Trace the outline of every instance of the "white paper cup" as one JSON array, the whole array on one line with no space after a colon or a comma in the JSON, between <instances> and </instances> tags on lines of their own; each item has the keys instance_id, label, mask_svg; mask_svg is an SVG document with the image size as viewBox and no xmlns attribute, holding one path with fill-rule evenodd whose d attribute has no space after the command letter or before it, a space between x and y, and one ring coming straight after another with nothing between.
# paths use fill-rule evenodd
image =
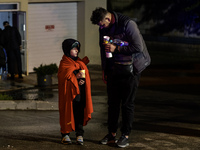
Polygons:
<instances>
[{"instance_id":1,"label":"white paper cup","mask_svg":"<svg viewBox=\"0 0 200 150\"><path fill-rule=\"evenodd\" d=\"M82 73L82 77L80 78L85 78L85 70L79 70L80 73Z\"/></svg>"},{"instance_id":2,"label":"white paper cup","mask_svg":"<svg viewBox=\"0 0 200 150\"><path fill-rule=\"evenodd\" d=\"M103 36L103 39L105 44L109 43L110 37L108 36Z\"/></svg>"}]
</instances>

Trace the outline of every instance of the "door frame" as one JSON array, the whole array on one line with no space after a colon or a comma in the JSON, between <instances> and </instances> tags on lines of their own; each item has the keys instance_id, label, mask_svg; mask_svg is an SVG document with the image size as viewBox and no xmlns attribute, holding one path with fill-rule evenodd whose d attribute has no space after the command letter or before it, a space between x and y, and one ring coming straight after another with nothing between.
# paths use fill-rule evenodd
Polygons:
<instances>
[{"instance_id":1,"label":"door frame","mask_svg":"<svg viewBox=\"0 0 200 150\"><path fill-rule=\"evenodd\" d=\"M0 13L10 13L12 15L11 18L6 19L3 21L8 21L12 20L12 24L11 22L10 25L16 27L20 33L21 37L21 44L22 42L21 48L21 52L22 68L22 73L26 75L28 75L27 68L27 36L26 31L27 33L26 28L26 12L24 11L0 11Z\"/></svg>"}]
</instances>

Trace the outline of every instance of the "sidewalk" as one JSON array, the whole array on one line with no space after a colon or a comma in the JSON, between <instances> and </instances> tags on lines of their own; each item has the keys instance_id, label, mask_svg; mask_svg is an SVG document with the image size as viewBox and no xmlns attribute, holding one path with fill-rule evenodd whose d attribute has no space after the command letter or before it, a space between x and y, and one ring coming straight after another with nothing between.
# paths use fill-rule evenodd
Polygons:
<instances>
[{"instance_id":1,"label":"sidewalk","mask_svg":"<svg viewBox=\"0 0 200 150\"><path fill-rule=\"evenodd\" d=\"M37 78L35 73L31 73L27 76L24 76L23 80L16 79L15 81L9 80L5 80L7 81L0 80L0 93L6 93L4 92L13 93L15 94L19 92L17 100L0 100L0 110L58 110L58 91L57 87L58 81L56 75L53 75L52 82L52 86L46 87L37 87ZM147 68L142 74L139 87L138 97L140 97L140 90L145 89L157 92L159 98L159 93L162 91L169 93L169 95L173 93L187 94L194 94L194 96L200 96L200 87L199 89L200 81L200 69L187 69L189 70L182 69L176 70L178 69L167 69ZM89 66L90 75L91 77L92 95L95 99L95 96L102 96L100 95L106 96L106 85L102 82L101 71L100 66ZM190 95L190 99L191 99L193 95ZM191 100L195 101L195 97Z\"/></svg>"},{"instance_id":2,"label":"sidewalk","mask_svg":"<svg viewBox=\"0 0 200 150\"><path fill-rule=\"evenodd\" d=\"M15 78L15 80L0 80L0 94L3 93L11 93L11 95L17 95L16 93L20 93L18 95L20 95L21 99L18 98L14 100L0 100L0 110L58 110L58 87L57 89L58 83L57 76L53 74L52 81L52 86L42 87L38 87L37 84L37 77L35 73L31 73L27 76L23 76L25 77L22 79ZM105 87L106 85L105 86L101 80L101 75L100 66L90 66L90 71L91 81L94 81L100 83ZM96 89L91 92L96 93ZM50 92L51 96L44 96L49 94ZM42 96L37 96L40 95Z\"/></svg>"}]
</instances>

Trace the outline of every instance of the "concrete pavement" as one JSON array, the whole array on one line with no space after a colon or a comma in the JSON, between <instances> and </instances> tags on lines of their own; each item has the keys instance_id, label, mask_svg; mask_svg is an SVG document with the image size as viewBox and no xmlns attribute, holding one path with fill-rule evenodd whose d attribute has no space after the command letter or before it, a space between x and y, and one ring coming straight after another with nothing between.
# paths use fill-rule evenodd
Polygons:
<instances>
[{"instance_id":1,"label":"concrete pavement","mask_svg":"<svg viewBox=\"0 0 200 150\"><path fill-rule=\"evenodd\" d=\"M199 69L192 69L187 70L183 69L166 69L148 68L142 75L140 85L135 103L135 118L132 132L130 136L130 146L123 149L134 150L173 150L196 150L200 149L200 96L199 92L200 78L200 73ZM92 119L85 128L84 142L83 146L73 144L71 145L64 145L60 144L59 119L59 115L57 109L57 102L56 87L52 85L51 92L53 90L55 95L49 99L48 98L41 100L20 100L8 101L7 109L2 108L6 101L0 101L0 136L0 149L4 150L8 149L17 150L23 150L27 149L32 150L38 149L45 150L51 150L70 149L68 150L100 149L108 150L117 149L114 145L102 145L98 144L99 140L104 137L107 132L106 124L107 118L107 105L106 86L101 80L101 71L98 69L91 68L92 94L94 108L94 112L92 115ZM15 81L16 86L11 88L34 88L36 82L34 78L34 73L29 76L25 77L23 82L19 81ZM73 132L71 135L72 140L75 141L75 135ZM119 132L117 137L121 136ZM56 85L56 78L54 82Z\"/></svg>"}]
</instances>

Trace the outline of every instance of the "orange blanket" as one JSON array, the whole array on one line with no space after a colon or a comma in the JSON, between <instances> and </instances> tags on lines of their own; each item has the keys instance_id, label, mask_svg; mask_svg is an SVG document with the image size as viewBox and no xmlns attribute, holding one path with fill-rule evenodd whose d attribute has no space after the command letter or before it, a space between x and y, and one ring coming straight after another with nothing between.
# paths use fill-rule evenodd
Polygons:
<instances>
[{"instance_id":1,"label":"orange blanket","mask_svg":"<svg viewBox=\"0 0 200 150\"><path fill-rule=\"evenodd\" d=\"M59 99L59 109L60 119L61 133L65 134L75 130L75 124L73 112L73 99L77 96L75 95L80 94L77 78L73 72L75 70L81 69L85 69L85 82L86 102L86 106L84 110L84 124L82 125L86 125L87 123L91 118L91 113L93 112L93 108L91 94L91 89L89 72L86 65L89 62L86 56L82 61L79 57L76 61L75 61L69 57L63 55L62 59L60 62L58 73L58 79Z\"/></svg>"}]
</instances>

